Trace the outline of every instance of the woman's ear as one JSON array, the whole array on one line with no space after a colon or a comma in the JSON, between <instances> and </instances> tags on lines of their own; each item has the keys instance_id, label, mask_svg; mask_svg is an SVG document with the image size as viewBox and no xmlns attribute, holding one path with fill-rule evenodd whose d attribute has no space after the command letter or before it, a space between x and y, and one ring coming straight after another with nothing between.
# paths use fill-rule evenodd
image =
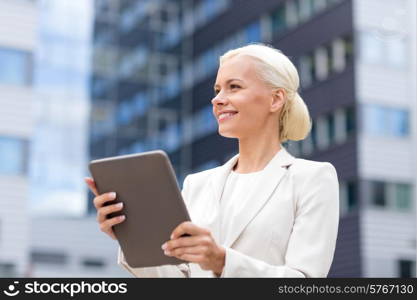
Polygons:
<instances>
[{"instance_id":1,"label":"woman's ear","mask_svg":"<svg viewBox=\"0 0 417 300\"><path fill-rule=\"evenodd\" d=\"M271 112L275 112L279 111L284 104L285 100L285 90L280 88L272 91L272 96L270 110Z\"/></svg>"}]
</instances>

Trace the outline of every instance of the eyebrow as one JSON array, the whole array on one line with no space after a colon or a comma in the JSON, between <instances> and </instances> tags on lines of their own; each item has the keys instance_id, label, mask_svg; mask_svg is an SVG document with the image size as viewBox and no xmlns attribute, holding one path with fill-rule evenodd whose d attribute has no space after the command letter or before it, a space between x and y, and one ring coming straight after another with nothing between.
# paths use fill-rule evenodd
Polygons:
<instances>
[{"instance_id":1,"label":"eyebrow","mask_svg":"<svg viewBox=\"0 0 417 300\"><path fill-rule=\"evenodd\" d=\"M243 80L236 78L231 78L230 80L229 78L226 82L226 84L230 83L230 82L235 80L243 82ZM215 84L214 87L214 89L219 85L217 84Z\"/></svg>"}]
</instances>

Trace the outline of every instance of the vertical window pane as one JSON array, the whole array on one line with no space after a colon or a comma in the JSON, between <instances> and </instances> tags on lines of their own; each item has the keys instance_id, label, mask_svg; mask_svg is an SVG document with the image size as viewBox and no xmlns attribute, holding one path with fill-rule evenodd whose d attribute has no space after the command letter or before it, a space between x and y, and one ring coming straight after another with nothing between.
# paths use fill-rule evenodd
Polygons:
<instances>
[{"instance_id":1,"label":"vertical window pane","mask_svg":"<svg viewBox=\"0 0 417 300\"><path fill-rule=\"evenodd\" d=\"M411 186L408 184L396 184L395 194L396 206L398 209L403 210L410 210L412 205L410 204L412 203Z\"/></svg>"},{"instance_id":2,"label":"vertical window pane","mask_svg":"<svg viewBox=\"0 0 417 300\"><path fill-rule=\"evenodd\" d=\"M285 9L285 7L284 6L280 6L278 9L273 12L271 17L272 19L272 28L273 34L284 31L286 28Z\"/></svg>"},{"instance_id":3,"label":"vertical window pane","mask_svg":"<svg viewBox=\"0 0 417 300\"><path fill-rule=\"evenodd\" d=\"M343 70L345 68L346 64L346 52L344 40L340 39L336 39L332 44L332 71L339 72Z\"/></svg>"},{"instance_id":4,"label":"vertical window pane","mask_svg":"<svg viewBox=\"0 0 417 300\"><path fill-rule=\"evenodd\" d=\"M344 45L346 58L345 59L347 64L353 60L354 50L353 40L352 36L348 36L343 39L344 41Z\"/></svg>"},{"instance_id":5,"label":"vertical window pane","mask_svg":"<svg viewBox=\"0 0 417 300\"><path fill-rule=\"evenodd\" d=\"M329 56L327 48L323 47L319 47L315 52L315 73L317 80L324 80L328 77L329 69Z\"/></svg>"},{"instance_id":6,"label":"vertical window pane","mask_svg":"<svg viewBox=\"0 0 417 300\"><path fill-rule=\"evenodd\" d=\"M292 27L297 25L298 23L297 5L296 5L295 1L287 1L285 4L285 9L286 23L288 27Z\"/></svg>"},{"instance_id":7,"label":"vertical window pane","mask_svg":"<svg viewBox=\"0 0 417 300\"><path fill-rule=\"evenodd\" d=\"M327 132L329 144L335 143L334 142L335 138L335 127L334 116L335 115L332 114L328 115L326 119L327 119Z\"/></svg>"},{"instance_id":8,"label":"vertical window pane","mask_svg":"<svg viewBox=\"0 0 417 300\"><path fill-rule=\"evenodd\" d=\"M314 150L315 149L317 148L317 132L314 120L312 123L311 133L310 131L312 145Z\"/></svg>"},{"instance_id":9,"label":"vertical window pane","mask_svg":"<svg viewBox=\"0 0 417 300\"><path fill-rule=\"evenodd\" d=\"M356 184L353 182L348 182L347 185L347 200L348 210L350 210L356 207L357 205L357 199Z\"/></svg>"},{"instance_id":10,"label":"vertical window pane","mask_svg":"<svg viewBox=\"0 0 417 300\"><path fill-rule=\"evenodd\" d=\"M355 112L353 107L350 107L346 109L346 131L348 135L354 132L355 130Z\"/></svg>"},{"instance_id":11,"label":"vertical window pane","mask_svg":"<svg viewBox=\"0 0 417 300\"><path fill-rule=\"evenodd\" d=\"M257 42L261 41L261 27L259 22L255 22L247 27L245 31L246 35L246 40L248 43L253 42Z\"/></svg>"},{"instance_id":12,"label":"vertical window pane","mask_svg":"<svg viewBox=\"0 0 417 300\"><path fill-rule=\"evenodd\" d=\"M371 200L374 205L383 207L386 206L387 202L385 188L386 186L384 182L376 181L374 181L370 183L371 189Z\"/></svg>"},{"instance_id":13,"label":"vertical window pane","mask_svg":"<svg viewBox=\"0 0 417 300\"><path fill-rule=\"evenodd\" d=\"M30 68L29 55L27 52L16 50L10 49L0 48L0 84L4 84L23 85L29 84L30 76Z\"/></svg>"},{"instance_id":14,"label":"vertical window pane","mask_svg":"<svg viewBox=\"0 0 417 300\"><path fill-rule=\"evenodd\" d=\"M406 65L407 61L407 46L405 40L401 39L394 39L387 42L386 41L387 59L388 63L396 67L402 67Z\"/></svg>"},{"instance_id":15,"label":"vertical window pane","mask_svg":"<svg viewBox=\"0 0 417 300\"><path fill-rule=\"evenodd\" d=\"M313 3L314 4L313 8L317 13L326 8L326 0L314 0Z\"/></svg>"},{"instance_id":16,"label":"vertical window pane","mask_svg":"<svg viewBox=\"0 0 417 300\"><path fill-rule=\"evenodd\" d=\"M360 54L361 58L364 62L373 64L382 62L384 58L383 50L384 46L382 40L372 33L368 32L362 32L360 35Z\"/></svg>"},{"instance_id":17,"label":"vertical window pane","mask_svg":"<svg viewBox=\"0 0 417 300\"><path fill-rule=\"evenodd\" d=\"M313 12L313 3L311 3L315 0L298 0L298 4L299 16L300 21L307 21L311 16Z\"/></svg>"},{"instance_id":18,"label":"vertical window pane","mask_svg":"<svg viewBox=\"0 0 417 300\"><path fill-rule=\"evenodd\" d=\"M301 56L299 62L300 82L303 88L306 88L313 84L315 77L315 71L314 64L312 55L303 55L305 56Z\"/></svg>"},{"instance_id":19,"label":"vertical window pane","mask_svg":"<svg viewBox=\"0 0 417 300\"><path fill-rule=\"evenodd\" d=\"M388 131L388 120L386 112L383 108L377 105L364 105L364 114L363 118L364 124L364 130L369 133L373 135L385 135Z\"/></svg>"},{"instance_id":20,"label":"vertical window pane","mask_svg":"<svg viewBox=\"0 0 417 300\"><path fill-rule=\"evenodd\" d=\"M393 136L404 137L402 136L407 136L409 132L409 122L408 111L404 110L397 109L393 109L390 113L390 131Z\"/></svg>"},{"instance_id":21,"label":"vertical window pane","mask_svg":"<svg viewBox=\"0 0 417 300\"><path fill-rule=\"evenodd\" d=\"M0 137L0 174L9 175L19 175L23 174L26 170L25 169L25 156L24 141L19 139L6 137Z\"/></svg>"},{"instance_id":22,"label":"vertical window pane","mask_svg":"<svg viewBox=\"0 0 417 300\"><path fill-rule=\"evenodd\" d=\"M413 274L414 264L412 260L399 260L398 263L398 274L400 278L409 278L413 277Z\"/></svg>"}]
</instances>

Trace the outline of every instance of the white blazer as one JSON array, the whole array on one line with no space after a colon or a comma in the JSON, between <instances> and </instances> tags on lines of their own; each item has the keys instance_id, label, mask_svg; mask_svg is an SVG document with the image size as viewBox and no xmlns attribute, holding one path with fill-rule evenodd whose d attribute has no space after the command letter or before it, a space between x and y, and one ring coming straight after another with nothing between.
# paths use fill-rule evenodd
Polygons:
<instances>
[{"instance_id":1,"label":"white blazer","mask_svg":"<svg viewBox=\"0 0 417 300\"><path fill-rule=\"evenodd\" d=\"M293 157L281 144L281 149L271 160L264 169L260 185L247 187L247 193L252 200L247 202L247 206L233 221L232 229L222 245L226 248L225 264L221 277L327 277L333 258L339 224L339 190L337 173L333 165L328 162L319 162ZM220 229L219 202L228 175L238 159L238 153L221 166L189 175L184 179L182 194L192 221L197 225L210 229L214 238L218 242ZM119 247L118 263L137 277L216 277L212 271L203 270L195 263L144 268L131 268L126 262Z\"/></svg>"}]
</instances>

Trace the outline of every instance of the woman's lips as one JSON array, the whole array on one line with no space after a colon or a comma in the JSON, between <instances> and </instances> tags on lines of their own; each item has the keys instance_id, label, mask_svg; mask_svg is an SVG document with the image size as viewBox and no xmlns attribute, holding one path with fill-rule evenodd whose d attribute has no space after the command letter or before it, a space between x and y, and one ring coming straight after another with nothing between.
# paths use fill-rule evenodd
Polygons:
<instances>
[{"instance_id":1,"label":"woman's lips","mask_svg":"<svg viewBox=\"0 0 417 300\"><path fill-rule=\"evenodd\" d=\"M219 115L218 120L219 122L223 122L229 120L235 116L238 112L226 112L228 113L223 113Z\"/></svg>"}]
</instances>

